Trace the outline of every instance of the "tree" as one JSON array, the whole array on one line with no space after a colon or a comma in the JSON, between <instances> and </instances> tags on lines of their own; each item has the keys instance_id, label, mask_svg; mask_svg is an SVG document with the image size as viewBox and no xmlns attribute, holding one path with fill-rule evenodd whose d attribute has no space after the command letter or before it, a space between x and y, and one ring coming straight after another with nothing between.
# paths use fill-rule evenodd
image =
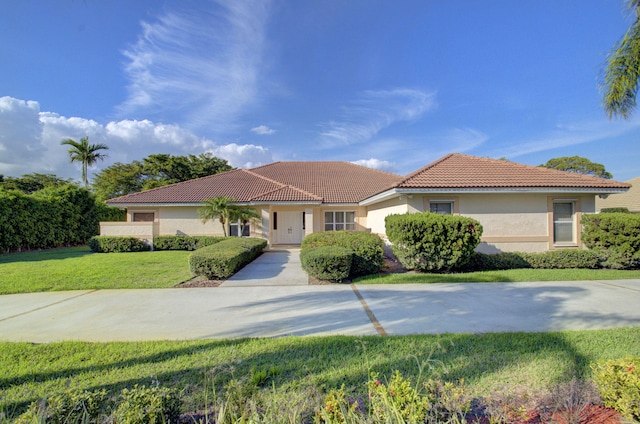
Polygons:
<instances>
[{"instance_id":1,"label":"tree","mask_svg":"<svg viewBox=\"0 0 640 424\"><path fill-rule=\"evenodd\" d=\"M591 162L589 159L578 156L572 156L570 157L562 157L550 159L544 164L539 166L542 167L575 173L609 179L613 178L612 174L606 171L604 165Z\"/></svg>"},{"instance_id":2,"label":"tree","mask_svg":"<svg viewBox=\"0 0 640 424\"><path fill-rule=\"evenodd\" d=\"M628 8L635 12L635 18L625 34L617 43L608 57L604 75L603 92L603 102L605 110L610 118L617 116L627 119L636 106L636 97L640 75L640 0L627 0Z\"/></svg>"},{"instance_id":3,"label":"tree","mask_svg":"<svg viewBox=\"0 0 640 424\"><path fill-rule=\"evenodd\" d=\"M204 153L199 155L177 156L166 154L153 154L139 161L134 161L129 164L117 163L103 170L94 177L93 187L100 199L107 199L188 180L228 171L234 169L224 160L213 156L209 153Z\"/></svg>"},{"instance_id":4,"label":"tree","mask_svg":"<svg viewBox=\"0 0 640 424\"><path fill-rule=\"evenodd\" d=\"M89 144L89 137L82 137L79 143L72 139L61 140L61 145L70 145L68 152L71 162L80 162L82 169L82 180L86 188L89 186L88 179L88 167L94 165L99 160L104 160L108 155L98 152L101 150L106 150L110 149L106 145L101 143L95 144Z\"/></svg>"},{"instance_id":5,"label":"tree","mask_svg":"<svg viewBox=\"0 0 640 424\"><path fill-rule=\"evenodd\" d=\"M208 198L203 201L204 205L198 209L198 215L203 224L210 220L218 219L222 226L224 236L227 237L226 226L231 220L234 215L235 204L233 205L234 198L225 196L220 196L215 198Z\"/></svg>"},{"instance_id":6,"label":"tree","mask_svg":"<svg viewBox=\"0 0 640 424\"><path fill-rule=\"evenodd\" d=\"M215 198L208 198L204 200L204 205L198 209L198 215L202 222L205 223L210 220L218 219L222 226L224 236L227 236L226 228L229 223L239 222L242 226L238 235L241 236L246 225L252 222L256 222L260 217L259 213L255 209L251 207L234 204L235 198L224 196L220 196Z\"/></svg>"},{"instance_id":7,"label":"tree","mask_svg":"<svg viewBox=\"0 0 640 424\"><path fill-rule=\"evenodd\" d=\"M7 190L17 190L27 194L33 193L47 187L58 187L69 184L73 184L72 179L62 179L53 174L47 174L33 173L31 174L25 174L20 177L5 177L0 174L0 187L1 187Z\"/></svg>"}]
</instances>

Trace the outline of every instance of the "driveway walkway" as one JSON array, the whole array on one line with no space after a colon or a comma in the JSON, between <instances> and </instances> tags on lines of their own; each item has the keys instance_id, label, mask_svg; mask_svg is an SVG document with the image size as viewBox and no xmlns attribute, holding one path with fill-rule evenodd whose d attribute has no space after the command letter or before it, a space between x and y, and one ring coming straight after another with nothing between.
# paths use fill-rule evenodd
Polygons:
<instances>
[{"instance_id":1,"label":"driveway walkway","mask_svg":"<svg viewBox=\"0 0 640 424\"><path fill-rule=\"evenodd\" d=\"M238 287L83 291L41 293L0 296L0 340L39 342L66 340L85 340L89 341L269 337L292 335L326 335L333 334L356 335L435 333L569 330L640 326L640 280L613 281L521 283L493 283L413 285L355 285Z\"/></svg>"},{"instance_id":2,"label":"driveway walkway","mask_svg":"<svg viewBox=\"0 0 640 424\"><path fill-rule=\"evenodd\" d=\"M302 269L300 259L300 248L295 249L284 249L268 250L228 279L221 285L225 287L273 286L308 285L308 276Z\"/></svg>"}]
</instances>

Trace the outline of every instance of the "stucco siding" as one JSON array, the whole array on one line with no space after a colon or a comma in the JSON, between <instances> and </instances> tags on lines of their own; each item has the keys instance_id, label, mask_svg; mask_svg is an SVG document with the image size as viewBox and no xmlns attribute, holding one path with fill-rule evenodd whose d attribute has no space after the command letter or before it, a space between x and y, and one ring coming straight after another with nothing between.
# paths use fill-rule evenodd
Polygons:
<instances>
[{"instance_id":1,"label":"stucco siding","mask_svg":"<svg viewBox=\"0 0 640 424\"><path fill-rule=\"evenodd\" d=\"M197 207L162 207L158 208L157 217L159 224L159 231L160 235L223 235L223 230L221 225L218 220L210 220L205 224L198 218Z\"/></svg>"},{"instance_id":2,"label":"stucco siding","mask_svg":"<svg viewBox=\"0 0 640 424\"><path fill-rule=\"evenodd\" d=\"M394 198L380 203L368 206L367 211L367 224L372 233L380 234L382 235L386 234L385 223L385 217L394 214L403 214L410 211L405 199ZM414 207L412 212L417 212Z\"/></svg>"}]
</instances>

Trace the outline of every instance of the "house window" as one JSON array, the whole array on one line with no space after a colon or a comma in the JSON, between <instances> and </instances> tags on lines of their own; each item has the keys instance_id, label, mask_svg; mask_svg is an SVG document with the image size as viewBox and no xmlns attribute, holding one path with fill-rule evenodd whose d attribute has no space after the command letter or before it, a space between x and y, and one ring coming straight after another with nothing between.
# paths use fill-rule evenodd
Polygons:
<instances>
[{"instance_id":1,"label":"house window","mask_svg":"<svg viewBox=\"0 0 640 424\"><path fill-rule=\"evenodd\" d=\"M558 244L575 243L574 232L575 225L574 224L574 202L553 202L553 238L554 244Z\"/></svg>"},{"instance_id":2,"label":"house window","mask_svg":"<svg viewBox=\"0 0 640 424\"><path fill-rule=\"evenodd\" d=\"M133 222L154 222L154 214L153 212L147 213L134 212L132 217Z\"/></svg>"},{"instance_id":3,"label":"house window","mask_svg":"<svg viewBox=\"0 0 640 424\"><path fill-rule=\"evenodd\" d=\"M451 202L430 202L429 205L429 211L433 213L451 215L453 212L453 203Z\"/></svg>"},{"instance_id":4,"label":"house window","mask_svg":"<svg viewBox=\"0 0 640 424\"><path fill-rule=\"evenodd\" d=\"M355 212L351 211L329 211L324 213L325 231L350 230L355 230Z\"/></svg>"},{"instance_id":5,"label":"house window","mask_svg":"<svg viewBox=\"0 0 640 424\"><path fill-rule=\"evenodd\" d=\"M273 212L273 230L277 230L278 224L278 216L277 212Z\"/></svg>"},{"instance_id":6,"label":"house window","mask_svg":"<svg viewBox=\"0 0 640 424\"><path fill-rule=\"evenodd\" d=\"M250 224L248 223L244 225L243 224L239 222L234 222L236 223L230 223L229 228L229 235L232 236L236 236L249 237L250 235Z\"/></svg>"}]
</instances>

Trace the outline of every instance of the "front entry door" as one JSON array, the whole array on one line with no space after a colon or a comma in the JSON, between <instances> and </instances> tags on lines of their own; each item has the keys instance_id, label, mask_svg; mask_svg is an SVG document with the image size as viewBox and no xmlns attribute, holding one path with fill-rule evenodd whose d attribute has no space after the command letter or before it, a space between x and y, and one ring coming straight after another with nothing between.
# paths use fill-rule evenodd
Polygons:
<instances>
[{"instance_id":1,"label":"front entry door","mask_svg":"<svg viewBox=\"0 0 640 424\"><path fill-rule=\"evenodd\" d=\"M276 244L300 244L302 241L304 233L303 228L303 212L278 212L278 226L276 232Z\"/></svg>"}]
</instances>

